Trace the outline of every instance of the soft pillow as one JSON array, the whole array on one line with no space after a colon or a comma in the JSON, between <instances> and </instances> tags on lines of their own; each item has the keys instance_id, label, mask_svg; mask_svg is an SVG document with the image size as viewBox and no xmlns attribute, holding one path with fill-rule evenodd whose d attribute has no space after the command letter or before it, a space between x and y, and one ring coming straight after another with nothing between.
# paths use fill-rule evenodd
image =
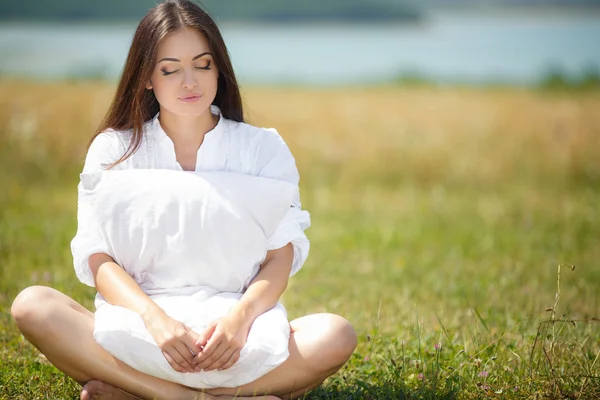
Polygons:
<instances>
[{"instance_id":1,"label":"soft pillow","mask_svg":"<svg viewBox=\"0 0 600 400\"><path fill-rule=\"evenodd\" d=\"M83 198L79 200L87 202L91 215L89 223L109 255L133 277L144 291L170 315L200 332L212 321L225 315L238 299L256 273L266 255L268 239L274 234L297 194L297 186L281 181L226 172L189 172L153 169L133 169L82 174ZM279 304L255 321L239 361L230 370L180 374L171 368L136 314L124 308L103 304L96 310L95 339L109 352L132 367L155 376L199 388L243 385L256 379L283 362L288 356L289 326L284 308Z\"/></svg>"},{"instance_id":2,"label":"soft pillow","mask_svg":"<svg viewBox=\"0 0 600 400\"><path fill-rule=\"evenodd\" d=\"M81 175L84 195L90 206L91 220L107 252L150 293L191 286L210 286L218 291L239 292L257 264L264 260L268 241L289 209L298 187L282 181L226 172L185 172L173 170L146 169L118 170Z\"/></svg>"}]
</instances>

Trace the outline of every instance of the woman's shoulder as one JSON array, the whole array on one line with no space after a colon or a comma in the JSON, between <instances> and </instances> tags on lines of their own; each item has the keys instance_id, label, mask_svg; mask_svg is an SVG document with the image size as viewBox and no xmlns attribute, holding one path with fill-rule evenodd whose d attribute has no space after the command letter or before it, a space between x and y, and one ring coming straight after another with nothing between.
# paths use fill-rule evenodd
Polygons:
<instances>
[{"instance_id":1,"label":"woman's shoulder","mask_svg":"<svg viewBox=\"0 0 600 400\"><path fill-rule=\"evenodd\" d=\"M108 128L98 133L93 139L88 148L85 161L83 172L92 172L105 170L111 165L120 159L127 149L132 136L132 130L117 130L112 128Z\"/></svg>"},{"instance_id":2,"label":"woman's shoulder","mask_svg":"<svg viewBox=\"0 0 600 400\"><path fill-rule=\"evenodd\" d=\"M230 126L229 132L232 136L232 140L240 147L242 153L245 153L248 162L253 164L253 169L256 175L276 179L284 180L293 183L297 183L299 178L295 160L289 148L277 129L261 127L242 122L227 121Z\"/></svg>"},{"instance_id":3,"label":"woman's shoulder","mask_svg":"<svg viewBox=\"0 0 600 400\"><path fill-rule=\"evenodd\" d=\"M114 147L118 149L122 148L127 146L130 141L132 137L132 129L124 130L118 130L111 128L107 128L96 135L90 145L90 150L92 146L97 147Z\"/></svg>"},{"instance_id":4,"label":"woman's shoulder","mask_svg":"<svg viewBox=\"0 0 600 400\"><path fill-rule=\"evenodd\" d=\"M271 128L257 126L246 122L239 122L228 120L227 121L230 127L229 131L235 140L243 143L250 148L260 148L268 152L279 151L284 149L288 149L287 145L282 137L276 128L269 127Z\"/></svg>"}]
</instances>

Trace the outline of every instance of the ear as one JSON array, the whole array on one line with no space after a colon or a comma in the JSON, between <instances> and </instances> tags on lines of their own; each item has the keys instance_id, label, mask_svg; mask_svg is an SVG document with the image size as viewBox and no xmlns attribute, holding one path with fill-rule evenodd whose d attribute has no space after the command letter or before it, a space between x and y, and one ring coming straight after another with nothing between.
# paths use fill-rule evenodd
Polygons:
<instances>
[{"instance_id":1,"label":"ear","mask_svg":"<svg viewBox=\"0 0 600 400\"><path fill-rule=\"evenodd\" d=\"M145 87L147 88L145 89L152 90L153 88L151 80L149 80Z\"/></svg>"}]
</instances>

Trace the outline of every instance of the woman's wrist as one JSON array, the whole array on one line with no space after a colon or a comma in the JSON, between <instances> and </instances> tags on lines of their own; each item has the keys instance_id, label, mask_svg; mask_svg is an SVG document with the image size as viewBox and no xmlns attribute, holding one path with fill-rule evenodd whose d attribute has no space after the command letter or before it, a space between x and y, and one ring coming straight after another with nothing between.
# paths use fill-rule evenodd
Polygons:
<instances>
[{"instance_id":1,"label":"woman's wrist","mask_svg":"<svg viewBox=\"0 0 600 400\"><path fill-rule=\"evenodd\" d=\"M257 317L255 314L253 306L248 302L242 299L230 310L229 314L235 317L239 321L241 322L242 326L249 328Z\"/></svg>"},{"instance_id":2,"label":"woman's wrist","mask_svg":"<svg viewBox=\"0 0 600 400\"><path fill-rule=\"evenodd\" d=\"M163 318L167 316L165 312L152 301L140 309L138 313L145 323L151 322L159 318Z\"/></svg>"}]
</instances>

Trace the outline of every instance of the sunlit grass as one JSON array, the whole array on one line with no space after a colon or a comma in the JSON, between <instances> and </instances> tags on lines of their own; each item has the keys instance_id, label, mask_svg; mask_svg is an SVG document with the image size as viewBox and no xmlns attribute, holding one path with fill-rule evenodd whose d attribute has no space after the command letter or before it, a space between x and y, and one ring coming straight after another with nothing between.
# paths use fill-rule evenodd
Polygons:
<instances>
[{"instance_id":1,"label":"sunlit grass","mask_svg":"<svg viewBox=\"0 0 600 400\"><path fill-rule=\"evenodd\" d=\"M292 281L283 299L291 318L319 311L337 312L352 321L360 337L357 351L347 366L310 397L314 399L471 398L594 398L600 396L600 323L591 318L600 317L600 108L600 92L540 92L517 89L415 88L392 87L335 89L251 88L244 90L247 118L253 124L277 128L293 151L300 171L303 207L311 212L313 226L307 232L313 246L306 266ZM76 186L87 143L106 109L114 87L103 83L47 83L1 82L0 89L0 337L3 363L0 369L0 399L77 398L77 386L52 367L19 334L7 313L18 290L35 283L54 286L91 308L93 291L75 280L68 245L76 226ZM555 306L558 264L561 268L559 301Z\"/></svg>"}]
</instances>

